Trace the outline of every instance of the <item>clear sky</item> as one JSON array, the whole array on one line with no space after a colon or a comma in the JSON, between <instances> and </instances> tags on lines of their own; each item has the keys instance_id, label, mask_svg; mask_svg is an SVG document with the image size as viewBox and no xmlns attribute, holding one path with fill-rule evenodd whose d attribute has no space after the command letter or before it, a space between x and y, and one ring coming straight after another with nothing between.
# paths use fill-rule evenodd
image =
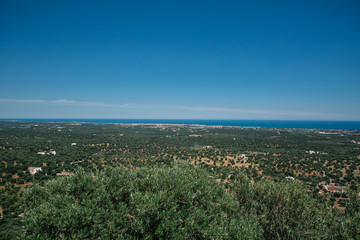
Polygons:
<instances>
[{"instance_id":1,"label":"clear sky","mask_svg":"<svg viewBox=\"0 0 360 240\"><path fill-rule=\"evenodd\" d=\"M229 119L360 120L360 1L303 0L295 1L224 1L185 1L155 1L66 1L39 1L1 0L0 5L0 118L108 118Z\"/></svg>"}]
</instances>

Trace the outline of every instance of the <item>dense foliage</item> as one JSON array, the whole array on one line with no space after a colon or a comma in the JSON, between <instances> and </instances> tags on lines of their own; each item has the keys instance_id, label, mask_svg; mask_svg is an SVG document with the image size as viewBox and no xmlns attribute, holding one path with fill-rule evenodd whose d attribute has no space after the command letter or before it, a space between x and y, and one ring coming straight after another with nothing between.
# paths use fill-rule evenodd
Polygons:
<instances>
[{"instance_id":1,"label":"dense foliage","mask_svg":"<svg viewBox=\"0 0 360 240\"><path fill-rule=\"evenodd\" d=\"M25 192L26 209L25 214L25 229L24 238L29 239L179 239L262 239L262 229L257 224L256 216L250 216L240 210L238 202L218 184L202 169L185 166L171 168L167 167L159 168L141 168L135 171L130 171L123 168L108 168L98 173L93 177L82 170L78 171L74 176L61 178L46 183L44 187L36 186Z\"/></svg>"},{"instance_id":2,"label":"dense foliage","mask_svg":"<svg viewBox=\"0 0 360 240\"><path fill-rule=\"evenodd\" d=\"M346 214L344 220L343 220L346 227L344 235L345 240L346 239L360 239L360 226L359 228L360 220L360 188L358 184L358 188L349 192L350 199L347 205L346 206Z\"/></svg>"},{"instance_id":3,"label":"dense foliage","mask_svg":"<svg viewBox=\"0 0 360 240\"><path fill-rule=\"evenodd\" d=\"M35 185L25 192L25 205L24 230L22 238L27 239L359 239L359 198L355 196L348 208L349 214L343 216L329 207L312 199L302 184L294 182L261 181L253 184L244 174L240 174L231 184L231 193L226 192L204 169L183 164L177 164L172 167L139 168L133 172L124 168L106 168L93 176L80 168L74 175L46 182L44 186Z\"/></svg>"},{"instance_id":4,"label":"dense foliage","mask_svg":"<svg viewBox=\"0 0 360 240\"><path fill-rule=\"evenodd\" d=\"M267 181L261 181L251 184L249 179L244 174L233 182L232 190L234 191L242 209L247 213L259 216L259 222L264 229L266 239L342 239L341 235L344 230L340 229L341 225L338 216L326 205L319 203L308 194L305 187L298 182L275 182L271 180Z\"/></svg>"}]
</instances>

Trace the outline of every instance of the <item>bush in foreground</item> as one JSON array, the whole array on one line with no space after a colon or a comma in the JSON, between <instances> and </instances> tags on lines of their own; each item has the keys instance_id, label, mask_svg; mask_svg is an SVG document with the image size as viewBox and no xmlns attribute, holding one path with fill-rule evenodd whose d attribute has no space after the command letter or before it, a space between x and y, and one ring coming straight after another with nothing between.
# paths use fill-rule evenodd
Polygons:
<instances>
[{"instance_id":1,"label":"bush in foreground","mask_svg":"<svg viewBox=\"0 0 360 240\"><path fill-rule=\"evenodd\" d=\"M346 228L345 234L344 234L347 239L360 239L360 196L359 192L360 188L360 184L358 184L357 187L349 191L349 195L350 199L346 205L346 213L344 221Z\"/></svg>"},{"instance_id":2,"label":"bush in foreground","mask_svg":"<svg viewBox=\"0 0 360 240\"><path fill-rule=\"evenodd\" d=\"M247 176L239 174L238 178L234 182L231 188L235 193L241 208L247 213L258 216L259 222L264 230L264 237L267 239L353 239L344 237L345 226L342 222L342 217L337 210L319 202L308 194L304 185L298 182L275 182L271 180L265 181L261 181L251 184Z\"/></svg>"},{"instance_id":3,"label":"bush in foreground","mask_svg":"<svg viewBox=\"0 0 360 240\"><path fill-rule=\"evenodd\" d=\"M336 210L313 199L302 184L297 182L285 182L261 181L253 183L244 175L239 173L230 185L231 193L226 192L203 168L180 164L172 167L141 168L134 171L122 168L106 168L92 176L80 168L73 176L60 178L46 182L43 187L36 185L25 192L25 210L23 238L28 239L359 239L360 201L357 191L349 192L351 199L347 205L347 213L342 215Z\"/></svg>"},{"instance_id":4,"label":"bush in foreground","mask_svg":"<svg viewBox=\"0 0 360 240\"><path fill-rule=\"evenodd\" d=\"M261 239L263 235L263 230L258 224L257 217L246 214L240 209L238 201L211 178L205 170L185 165L157 168L143 168L133 171L122 168L107 168L93 176L80 169L73 176L60 178L47 182L44 187L36 186L25 192L25 210L23 238L30 239L170 239Z\"/></svg>"}]
</instances>

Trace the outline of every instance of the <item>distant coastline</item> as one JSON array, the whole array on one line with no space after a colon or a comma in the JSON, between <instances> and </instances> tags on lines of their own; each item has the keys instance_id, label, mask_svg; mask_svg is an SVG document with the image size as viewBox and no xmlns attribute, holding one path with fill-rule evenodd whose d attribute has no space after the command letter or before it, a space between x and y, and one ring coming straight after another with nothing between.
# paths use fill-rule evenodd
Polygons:
<instances>
[{"instance_id":1,"label":"distant coastline","mask_svg":"<svg viewBox=\"0 0 360 240\"><path fill-rule=\"evenodd\" d=\"M144 124L166 124L189 125L221 126L242 127L249 127L272 128L285 128L308 129L329 129L352 130L360 130L360 121L320 121L298 120L210 120L188 119L0 119L0 121L10 121L33 122L56 122L67 123L71 122L92 123L103 123Z\"/></svg>"}]
</instances>

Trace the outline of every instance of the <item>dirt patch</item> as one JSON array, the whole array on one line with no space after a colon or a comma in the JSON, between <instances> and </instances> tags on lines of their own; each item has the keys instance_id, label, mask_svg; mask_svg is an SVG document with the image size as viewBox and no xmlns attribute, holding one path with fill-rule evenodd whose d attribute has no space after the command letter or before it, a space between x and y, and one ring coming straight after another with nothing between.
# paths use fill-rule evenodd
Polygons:
<instances>
[{"instance_id":1,"label":"dirt patch","mask_svg":"<svg viewBox=\"0 0 360 240\"><path fill-rule=\"evenodd\" d=\"M19 178L19 175L18 174L14 174L13 173L12 178L15 179Z\"/></svg>"},{"instance_id":2,"label":"dirt patch","mask_svg":"<svg viewBox=\"0 0 360 240\"><path fill-rule=\"evenodd\" d=\"M266 155L268 154L264 152L250 151L246 151L251 155Z\"/></svg>"},{"instance_id":3,"label":"dirt patch","mask_svg":"<svg viewBox=\"0 0 360 240\"><path fill-rule=\"evenodd\" d=\"M336 203L335 201L334 206L343 213L345 213L346 208L342 206L337 202Z\"/></svg>"},{"instance_id":4,"label":"dirt patch","mask_svg":"<svg viewBox=\"0 0 360 240\"><path fill-rule=\"evenodd\" d=\"M24 187L33 185L35 183L29 182L22 184L14 184L16 188L17 187Z\"/></svg>"},{"instance_id":5,"label":"dirt patch","mask_svg":"<svg viewBox=\"0 0 360 240\"><path fill-rule=\"evenodd\" d=\"M240 159L240 160L231 156L226 156L225 159L220 160L221 156L217 156L217 161L214 161L214 160L207 157L203 157L199 158L200 157L195 158L191 158L189 159L189 163L194 164L195 162L199 162L203 163L207 165L214 166L219 166L217 167L224 166L239 167L243 167L248 168L251 164L246 161L246 159Z\"/></svg>"},{"instance_id":6,"label":"dirt patch","mask_svg":"<svg viewBox=\"0 0 360 240\"><path fill-rule=\"evenodd\" d=\"M279 136L271 136L268 138L279 138Z\"/></svg>"},{"instance_id":7,"label":"dirt patch","mask_svg":"<svg viewBox=\"0 0 360 240\"><path fill-rule=\"evenodd\" d=\"M71 175L74 173L68 172L63 169L62 172L58 173L56 173L56 176L66 176Z\"/></svg>"}]
</instances>

